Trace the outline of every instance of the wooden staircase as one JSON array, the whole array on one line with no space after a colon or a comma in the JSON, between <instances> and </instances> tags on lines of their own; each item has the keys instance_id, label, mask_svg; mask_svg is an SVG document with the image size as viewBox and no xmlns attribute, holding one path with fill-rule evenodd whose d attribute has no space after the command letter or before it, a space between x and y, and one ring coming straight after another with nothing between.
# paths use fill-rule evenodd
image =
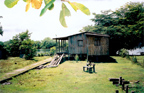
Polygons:
<instances>
[{"instance_id":1,"label":"wooden staircase","mask_svg":"<svg viewBox=\"0 0 144 93\"><path fill-rule=\"evenodd\" d=\"M53 59L47 67L49 68L50 67L57 67L61 61L64 55L65 54L59 55L56 54Z\"/></svg>"}]
</instances>

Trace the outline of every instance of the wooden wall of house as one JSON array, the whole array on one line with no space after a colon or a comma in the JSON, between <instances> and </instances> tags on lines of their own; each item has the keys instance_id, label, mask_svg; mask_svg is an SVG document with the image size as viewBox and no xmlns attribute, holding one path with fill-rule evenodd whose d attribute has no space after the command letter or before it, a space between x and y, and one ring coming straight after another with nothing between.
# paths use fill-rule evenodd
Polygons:
<instances>
[{"instance_id":1,"label":"wooden wall of house","mask_svg":"<svg viewBox=\"0 0 144 93\"><path fill-rule=\"evenodd\" d=\"M92 36L87 36L84 34L77 34L79 35L75 35L68 38L69 47L68 48L70 54L86 54L88 53L90 55L109 55L109 39L108 37ZM96 38L99 38L100 43L99 45L95 45L96 41ZM79 46L79 41L83 41L83 45L81 46Z\"/></svg>"},{"instance_id":2,"label":"wooden wall of house","mask_svg":"<svg viewBox=\"0 0 144 93\"><path fill-rule=\"evenodd\" d=\"M88 48L88 54L91 55L109 55L109 38L107 37L98 37L100 41L100 45L95 45L96 40L94 39L97 37L93 36L87 36Z\"/></svg>"},{"instance_id":3,"label":"wooden wall of house","mask_svg":"<svg viewBox=\"0 0 144 93\"><path fill-rule=\"evenodd\" d=\"M85 34L80 34L78 35L72 36L68 38L69 45L68 49L70 54L86 54L87 53L87 49L85 48L87 48L86 43L87 45L87 42ZM83 46L79 46L78 44L80 40L81 41L83 42Z\"/></svg>"}]
</instances>

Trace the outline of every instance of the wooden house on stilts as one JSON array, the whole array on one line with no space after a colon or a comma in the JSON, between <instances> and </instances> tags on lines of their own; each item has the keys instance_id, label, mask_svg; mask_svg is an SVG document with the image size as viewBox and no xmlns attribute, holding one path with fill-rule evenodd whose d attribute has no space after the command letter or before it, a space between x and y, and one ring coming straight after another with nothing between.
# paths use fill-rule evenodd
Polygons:
<instances>
[{"instance_id":1,"label":"wooden house on stilts","mask_svg":"<svg viewBox=\"0 0 144 93\"><path fill-rule=\"evenodd\" d=\"M80 56L78 57L84 57L85 59L91 56L91 57L94 56L108 56L109 54L109 35L103 34L99 34L92 32L81 32L83 33L74 34L69 36L63 37L52 38L56 40L56 52L58 55L63 54L67 54L72 57L73 55L73 58L76 54ZM68 47L67 45L66 43L68 43Z\"/></svg>"}]
</instances>

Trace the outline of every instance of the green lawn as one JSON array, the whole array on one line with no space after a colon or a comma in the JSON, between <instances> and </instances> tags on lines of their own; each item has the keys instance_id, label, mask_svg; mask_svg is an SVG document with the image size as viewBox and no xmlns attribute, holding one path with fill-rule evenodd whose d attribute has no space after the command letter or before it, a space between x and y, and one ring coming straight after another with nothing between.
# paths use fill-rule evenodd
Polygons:
<instances>
[{"instance_id":1,"label":"green lawn","mask_svg":"<svg viewBox=\"0 0 144 93\"><path fill-rule=\"evenodd\" d=\"M34 57L34 59L32 60L27 60L17 57L10 57L6 60L0 60L0 75L4 73L6 73L12 71L16 69L21 68L34 63L45 59L50 57L46 56L42 56L44 57Z\"/></svg>"},{"instance_id":2,"label":"green lawn","mask_svg":"<svg viewBox=\"0 0 144 93\"><path fill-rule=\"evenodd\" d=\"M137 61L137 63L135 64L141 65L144 69L144 56L130 56L131 61L132 59L132 57L136 57Z\"/></svg>"},{"instance_id":3,"label":"green lawn","mask_svg":"<svg viewBox=\"0 0 144 93\"><path fill-rule=\"evenodd\" d=\"M121 76L126 80L128 80L132 83L129 85L137 88L131 88L130 91L132 90L137 91L136 93L143 93L144 91L144 68L138 65L134 64L130 61L124 58L112 56L115 58L118 63L95 63L96 65L96 73L91 74L87 72L83 72L83 66L87 65L86 64L86 61L80 61L77 63L74 61L67 61L61 64L56 68L45 68L41 70L32 70L24 74L18 76L9 81L13 83L10 85L0 85L0 93L48 93L115 93L115 90L119 90L119 93L125 93L125 92L121 90L120 85L118 88L109 81L109 78L118 78ZM136 81L139 80L140 84L137 85L133 83ZM140 86L141 87L136 87L136 86ZM141 92L137 92L139 91L141 91Z\"/></svg>"},{"instance_id":4,"label":"green lawn","mask_svg":"<svg viewBox=\"0 0 144 93\"><path fill-rule=\"evenodd\" d=\"M142 64L144 64L144 56L137 56L136 59L137 57L137 61L138 61Z\"/></svg>"}]
</instances>

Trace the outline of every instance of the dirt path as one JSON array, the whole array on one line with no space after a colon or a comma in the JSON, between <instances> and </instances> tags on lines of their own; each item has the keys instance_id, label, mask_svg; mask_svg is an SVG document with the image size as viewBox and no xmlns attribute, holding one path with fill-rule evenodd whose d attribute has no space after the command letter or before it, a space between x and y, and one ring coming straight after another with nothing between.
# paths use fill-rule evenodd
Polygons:
<instances>
[{"instance_id":1,"label":"dirt path","mask_svg":"<svg viewBox=\"0 0 144 93\"><path fill-rule=\"evenodd\" d=\"M2 77L1 79L0 77L0 82L1 82L12 77L25 72L38 66L49 62L52 60L52 57L49 58L42 61L36 62L38 63L31 64L23 68L17 69L11 72L5 73Z\"/></svg>"}]
</instances>

